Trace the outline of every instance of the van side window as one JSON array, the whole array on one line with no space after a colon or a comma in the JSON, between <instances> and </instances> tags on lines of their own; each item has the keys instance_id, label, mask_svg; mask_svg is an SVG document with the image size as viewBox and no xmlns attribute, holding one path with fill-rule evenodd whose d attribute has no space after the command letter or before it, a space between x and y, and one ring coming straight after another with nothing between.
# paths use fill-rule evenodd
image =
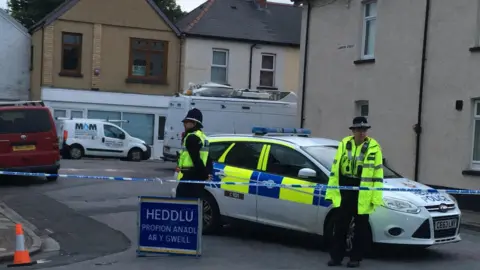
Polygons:
<instances>
[{"instance_id":1,"label":"van side window","mask_svg":"<svg viewBox=\"0 0 480 270\"><path fill-rule=\"evenodd\" d=\"M298 178L298 171L304 168L308 168L316 171L317 175L316 179L310 179L311 181L323 183L327 180L322 171L303 155L296 151L283 146L272 144L270 150L266 170L266 172L277 175L300 179Z\"/></svg>"},{"instance_id":2,"label":"van side window","mask_svg":"<svg viewBox=\"0 0 480 270\"><path fill-rule=\"evenodd\" d=\"M104 125L104 136L106 137L118 139L124 139L125 137L124 132L123 132L119 129L118 128L111 125ZM123 137L122 135L123 133Z\"/></svg>"},{"instance_id":3,"label":"van side window","mask_svg":"<svg viewBox=\"0 0 480 270\"><path fill-rule=\"evenodd\" d=\"M225 159L225 164L228 165L246 169L257 170L258 161L264 144L258 143L236 142L234 147L230 150Z\"/></svg>"},{"instance_id":4,"label":"van side window","mask_svg":"<svg viewBox=\"0 0 480 270\"><path fill-rule=\"evenodd\" d=\"M210 143L209 150L209 157L212 161L217 162L218 160L226 150L232 143L230 142L224 142L220 143Z\"/></svg>"}]
</instances>

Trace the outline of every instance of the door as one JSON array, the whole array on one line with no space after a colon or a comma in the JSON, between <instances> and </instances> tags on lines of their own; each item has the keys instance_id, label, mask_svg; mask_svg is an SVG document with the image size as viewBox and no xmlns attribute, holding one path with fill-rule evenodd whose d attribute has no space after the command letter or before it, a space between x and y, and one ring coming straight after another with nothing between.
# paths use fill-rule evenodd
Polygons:
<instances>
[{"instance_id":1,"label":"door","mask_svg":"<svg viewBox=\"0 0 480 270\"><path fill-rule=\"evenodd\" d=\"M154 137L153 153L152 154L153 158L159 158L163 157L163 151L164 143L165 131L166 117L162 115L157 115L157 117L158 123L156 123L157 127L156 133Z\"/></svg>"},{"instance_id":2,"label":"door","mask_svg":"<svg viewBox=\"0 0 480 270\"><path fill-rule=\"evenodd\" d=\"M257 194L257 213L258 221L275 226L306 232L317 232L319 224L317 218L320 205L323 201L317 191L313 188L295 188L263 187L259 186ZM260 177L260 182L268 182L278 184L296 184L309 185L321 183L327 183L327 178L325 174L306 157L302 154L291 148L284 146L275 144L267 145L267 147ZM310 179L302 179L298 177L298 171L304 168L309 168L317 172L317 177Z\"/></svg>"},{"instance_id":3,"label":"door","mask_svg":"<svg viewBox=\"0 0 480 270\"><path fill-rule=\"evenodd\" d=\"M126 156L126 134L122 130L115 126L110 124L103 124L103 136L101 136L101 152L104 152L100 155L104 156L121 157Z\"/></svg>"},{"instance_id":4,"label":"door","mask_svg":"<svg viewBox=\"0 0 480 270\"><path fill-rule=\"evenodd\" d=\"M240 182L249 183L258 181L259 174L258 169L260 165L260 158L264 144L260 143L242 142L234 142L218 160L215 164L214 171L216 179L213 181L234 182ZM247 185L233 185L221 184L219 189L216 190L216 197L221 209L222 214L231 217L255 222L257 221L256 202L256 187Z\"/></svg>"}]
</instances>

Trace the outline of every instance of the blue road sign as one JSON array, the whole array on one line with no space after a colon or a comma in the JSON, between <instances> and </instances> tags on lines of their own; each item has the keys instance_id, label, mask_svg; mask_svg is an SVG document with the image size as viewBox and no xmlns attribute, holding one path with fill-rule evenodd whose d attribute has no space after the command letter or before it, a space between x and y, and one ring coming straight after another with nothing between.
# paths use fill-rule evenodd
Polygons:
<instances>
[{"instance_id":1,"label":"blue road sign","mask_svg":"<svg viewBox=\"0 0 480 270\"><path fill-rule=\"evenodd\" d=\"M137 256L143 256L150 254L167 254L186 255L201 256L202 220L202 205L200 200L159 197L153 197L141 196L139 198L140 204L138 216L138 225L139 227Z\"/></svg>"}]
</instances>

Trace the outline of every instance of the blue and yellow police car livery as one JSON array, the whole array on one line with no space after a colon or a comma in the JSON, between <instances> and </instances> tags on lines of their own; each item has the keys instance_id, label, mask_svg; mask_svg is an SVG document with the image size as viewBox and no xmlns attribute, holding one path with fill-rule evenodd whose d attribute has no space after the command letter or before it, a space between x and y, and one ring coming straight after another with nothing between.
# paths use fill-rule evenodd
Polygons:
<instances>
[{"instance_id":1,"label":"blue and yellow police car livery","mask_svg":"<svg viewBox=\"0 0 480 270\"><path fill-rule=\"evenodd\" d=\"M267 184L310 185L327 185L339 141L322 138L312 138L308 129L278 129L254 127L251 135L212 135L208 137L209 147L209 156L214 162L213 179L206 187L207 195L204 199L204 232L213 232L222 225L223 217L247 221L324 236L327 240L333 233L332 218L333 202L325 199L326 189L275 187ZM460 211L454 198L446 193L423 194L417 193L383 191L383 198L375 198L380 206L369 216L373 242L393 244L406 244L426 247L441 243L459 242L461 239L458 233ZM413 185L418 188L430 188L426 186L403 177L383 164L384 181L380 185L387 188L402 188ZM240 182L246 185L226 185L225 182ZM181 173L177 173L177 179L181 179Z\"/></svg>"}]
</instances>

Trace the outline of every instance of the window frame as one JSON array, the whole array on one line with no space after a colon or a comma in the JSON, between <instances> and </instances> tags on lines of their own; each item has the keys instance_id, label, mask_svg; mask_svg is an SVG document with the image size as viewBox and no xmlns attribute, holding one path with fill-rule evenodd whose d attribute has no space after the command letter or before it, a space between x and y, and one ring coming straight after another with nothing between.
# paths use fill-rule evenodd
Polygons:
<instances>
[{"instance_id":1,"label":"window frame","mask_svg":"<svg viewBox=\"0 0 480 270\"><path fill-rule=\"evenodd\" d=\"M270 146L270 148L268 148L268 154L267 158L262 161L262 167L265 167L265 170L258 170L261 172L280 176L284 177L293 178L297 180L310 182L316 184L327 184L328 182L329 175L324 172L321 167L317 165L315 161L314 161L307 155L296 149L293 149L280 144L272 143L265 143L266 146ZM318 174L315 178L299 178L298 175L294 176L276 174L268 171L268 162L269 162L271 146L274 146L284 148L290 151L296 152L298 154L302 156L316 168L312 169Z\"/></svg>"},{"instance_id":2,"label":"window frame","mask_svg":"<svg viewBox=\"0 0 480 270\"><path fill-rule=\"evenodd\" d=\"M476 21L475 32L474 39L475 37L474 44L473 48L480 47L480 0L477 0L477 4Z\"/></svg>"},{"instance_id":3,"label":"window frame","mask_svg":"<svg viewBox=\"0 0 480 270\"><path fill-rule=\"evenodd\" d=\"M219 68L224 68L225 70L225 82L217 82L216 83L224 84L228 84L228 80L229 78L228 74L229 68L229 51L228 49L214 48L212 50L211 67L210 72L211 72L210 76L210 80L213 82L215 82L213 79L212 78L212 70L214 67ZM226 58L225 56L226 62L225 60L225 65L219 65L214 63L214 56L215 52L224 53L225 53Z\"/></svg>"},{"instance_id":4,"label":"window frame","mask_svg":"<svg viewBox=\"0 0 480 270\"><path fill-rule=\"evenodd\" d=\"M218 141L214 142L210 142L209 145L209 149L213 149L211 148L218 145L224 146L224 145L226 146L222 151L218 158L219 159L215 159L211 158L210 154L209 154L209 158L215 163L223 163L218 161L225 153L225 152L229 150L229 149L232 145L235 142L227 141ZM212 153L210 151L212 150L209 150L209 153ZM228 156L228 153L227 154Z\"/></svg>"},{"instance_id":5,"label":"window frame","mask_svg":"<svg viewBox=\"0 0 480 270\"><path fill-rule=\"evenodd\" d=\"M261 55L261 59L259 75L259 86L262 87L269 87L274 88L276 84L276 54L270 53L262 53ZM272 85L262 85L261 81L262 75L262 71L265 72L272 72L273 74L273 76ZM274 68L270 69L263 68L263 62L264 56L269 56L273 57L273 67Z\"/></svg>"},{"instance_id":6,"label":"window frame","mask_svg":"<svg viewBox=\"0 0 480 270\"><path fill-rule=\"evenodd\" d=\"M128 75L128 79L138 80L153 81L161 83L166 83L167 79L168 69L168 50L169 42L165 40L160 40L131 37L130 36L129 43L129 58ZM163 54L163 64L164 68L161 74L157 76L138 76L132 74L132 68L134 55L134 51L138 51L145 52L146 56L146 65L145 69L147 74L149 70L150 64L150 58L152 54ZM133 43L136 41L161 42L163 43L163 51L160 50L146 49L133 48Z\"/></svg>"},{"instance_id":7,"label":"window frame","mask_svg":"<svg viewBox=\"0 0 480 270\"><path fill-rule=\"evenodd\" d=\"M471 164L471 168L476 170L480 170L480 160L474 160L475 150L475 143L477 139L475 136L476 122L478 120L480 120L480 114L477 114L477 110L480 105L480 100L478 99L474 101L474 103L472 116L473 120L472 138L471 149L471 158L470 156ZM480 138L478 138L479 142L480 144Z\"/></svg>"},{"instance_id":8,"label":"window frame","mask_svg":"<svg viewBox=\"0 0 480 270\"><path fill-rule=\"evenodd\" d=\"M63 75L81 75L82 66L83 44L83 34L81 33L67 32L62 32L61 39L61 62L60 69L61 69L60 73ZM66 70L63 65L64 63L64 51L65 47L70 47L68 48L74 47L78 48L78 64L76 69L74 70ZM75 36L80 38L80 40L79 44L67 43L64 42L64 37L66 36Z\"/></svg>"},{"instance_id":9,"label":"window frame","mask_svg":"<svg viewBox=\"0 0 480 270\"><path fill-rule=\"evenodd\" d=\"M375 50L376 40L374 40L373 47L374 45L373 53L371 54L367 54L365 53L367 37L366 35L367 33L367 22L370 21L375 21L375 28L374 32L376 37L377 26L376 21L377 23L378 9L377 0L367 0L362 2L362 37L361 56L361 60L375 59ZM375 6L375 15L373 16L366 16L367 8L367 6L372 4L376 5Z\"/></svg>"},{"instance_id":10,"label":"window frame","mask_svg":"<svg viewBox=\"0 0 480 270\"><path fill-rule=\"evenodd\" d=\"M356 115L354 116L363 116L367 118L369 118L368 117L370 113L369 106L369 101L367 100L357 100L355 103L355 107ZM363 115L362 112L362 107L365 107L363 106L367 106L367 115Z\"/></svg>"}]
</instances>

